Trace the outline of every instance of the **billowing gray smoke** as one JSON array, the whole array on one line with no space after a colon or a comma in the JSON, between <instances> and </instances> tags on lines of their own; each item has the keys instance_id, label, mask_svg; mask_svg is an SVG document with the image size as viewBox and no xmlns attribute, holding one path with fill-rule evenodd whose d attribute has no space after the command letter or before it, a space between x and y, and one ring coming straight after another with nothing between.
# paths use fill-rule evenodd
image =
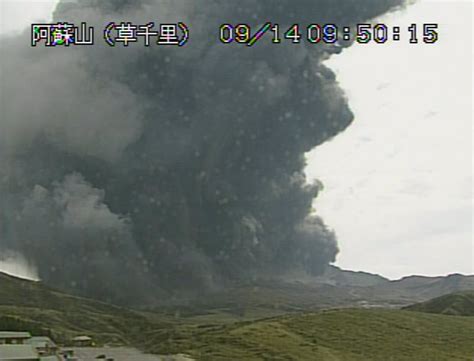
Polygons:
<instances>
[{"instance_id":1,"label":"billowing gray smoke","mask_svg":"<svg viewBox=\"0 0 474 361\"><path fill-rule=\"evenodd\" d=\"M335 258L337 247L334 234L328 230L320 218L310 215L312 202L320 189L319 184L308 185L304 176L305 153L345 129L354 119L331 71L320 63L342 47L291 43L272 44L268 37L251 48L240 45L223 45L217 40L221 23L247 23L255 27L269 20L284 29L295 23L334 23L348 26L377 16L400 4L403 0L302 0L298 1L242 0L237 2L154 0L131 1L89 0L59 3L55 13L55 21L86 22L96 27L96 45L64 48L29 47L29 32L1 40L0 194L0 245L2 252L19 252L37 267L40 277L49 285L116 302L147 302L160 295L191 290L207 290L230 280L280 276L289 271L302 270L316 274ZM130 21L140 24L185 22L191 30L191 42L183 48L153 46L147 49L141 44L111 48L101 41L101 30L108 21Z\"/></svg>"}]
</instances>

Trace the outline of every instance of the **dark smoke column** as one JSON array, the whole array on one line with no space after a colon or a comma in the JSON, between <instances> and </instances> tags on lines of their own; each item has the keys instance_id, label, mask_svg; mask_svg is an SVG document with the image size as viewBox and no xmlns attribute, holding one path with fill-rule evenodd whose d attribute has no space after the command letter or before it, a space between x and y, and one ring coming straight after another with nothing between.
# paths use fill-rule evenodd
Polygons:
<instances>
[{"instance_id":1,"label":"dark smoke column","mask_svg":"<svg viewBox=\"0 0 474 361\"><path fill-rule=\"evenodd\" d=\"M191 42L184 48L144 47L138 44L125 48L110 48L103 44L65 49L27 48L29 34L2 40L2 96L0 126L0 249L20 252L37 266L42 279L50 285L117 302L152 302L159 295L207 289L232 280L284 275L288 271L303 270L315 275L336 258L337 248L335 237L319 217L310 215L312 202L321 186L306 184L304 153L344 130L354 118L332 72L321 63L338 48L321 45L272 44L264 39L252 48L222 45L217 38L221 23L247 23L255 28L268 20L288 27L293 24L334 23L346 26L373 18L401 4L403 0L287 1L130 1L85 0L60 2L54 15L56 21L87 22L100 30L108 21L130 21L141 24L185 22L193 32ZM61 94L60 102L53 94Z\"/></svg>"}]
</instances>

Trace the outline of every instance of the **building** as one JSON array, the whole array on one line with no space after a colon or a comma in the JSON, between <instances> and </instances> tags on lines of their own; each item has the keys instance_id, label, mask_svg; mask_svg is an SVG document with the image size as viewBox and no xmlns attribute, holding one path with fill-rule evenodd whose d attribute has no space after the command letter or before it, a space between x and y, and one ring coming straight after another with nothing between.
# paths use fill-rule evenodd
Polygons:
<instances>
[{"instance_id":1,"label":"building","mask_svg":"<svg viewBox=\"0 0 474 361\"><path fill-rule=\"evenodd\" d=\"M79 347L90 347L94 346L94 343L91 337L87 336L78 336L74 338L73 339L74 346Z\"/></svg>"},{"instance_id":2,"label":"building","mask_svg":"<svg viewBox=\"0 0 474 361\"><path fill-rule=\"evenodd\" d=\"M74 355L74 350L70 349L62 349L59 354L61 355L63 361L64 360L72 361L76 361L78 360Z\"/></svg>"},{"instance_id":3,"label":"building","mask_svg":"<svg viewBox=\"0 0 474 361\"><path fill-rule=\"evenodd\" d=\"M41 337L32 337L24 342L27 344L29 344L33 346L36 350L40 356L50 356L55 355L58 353L59 349L57 345L48 337L44 336L39 336Z\"/></svg>"},{"instance_id":4,"label":"building","mask_svg":"<svg viewBox=\"0 0 474 361\"><path fill-rule=\"evenodd\" d=\"M0 347L0 361L41 361L39 356L36 351L32 345L22 344L2 344Z\"/></svg>"},{"instance_id":5,"label":"building","mask_svg":"<svg viewBox=\"0 0 474 361\"><path fill-rule=\"evenodd\" d=\"M31 338L31 334L28 332L18 332L4 331L0 331L0 345L20 345L24 344L27 340Z\"/></svg>"}]
</instances>

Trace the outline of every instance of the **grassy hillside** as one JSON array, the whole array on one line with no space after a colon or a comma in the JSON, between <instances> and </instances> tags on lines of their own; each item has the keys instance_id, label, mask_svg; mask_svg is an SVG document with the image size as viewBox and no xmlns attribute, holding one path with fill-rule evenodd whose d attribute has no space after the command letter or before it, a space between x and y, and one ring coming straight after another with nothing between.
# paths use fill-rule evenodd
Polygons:
<instances>
[{"instance_id":1,"label":"grassy hillside","mask_svg":"<svg viewBox=\"0 0 474 361\"><path fill-rule=\"evenodd\" d=\"M162 319L159 325L150 322L144 314L100 302L68 295L51 289L37 282L23 280L0 273L0 330L5 329L11 330L27 328L34 333L51 333L58 341L66 342L76 335L87 334L94 336L100 342L127 344L131 342L130 335L143 333L144 331L166 325L166 321Z\"/></svg>"},{"instance_id":2,"label":"grassy hillside","mask_svg":"<svg viewBox=\"0 0 474 361\"><path fill-rule=\"evenodd\" d=\"M406 310L450 315L469 316L474 316L474 290L472 291L468 291L455 293L446 295L424 302L405 307Z\"/></svg>"},{"instance_id":3,"label":"grassy hillside","mask_svg":"<svg viewBox=\"0 0 474 361\"><path fill-rule=\"evenodd\" d=\"M396 310L375 310L346 309L288 315L251 322L244 322L221 326L204 325L199 331L184 333L165 336L152 333L146 346L150 350L161 353L184 352L203 360L323 360L346 361L369 361L392 360L401 361L470 360L474 355L474 318L426 314Z\"/></svg>"}]
</instances>

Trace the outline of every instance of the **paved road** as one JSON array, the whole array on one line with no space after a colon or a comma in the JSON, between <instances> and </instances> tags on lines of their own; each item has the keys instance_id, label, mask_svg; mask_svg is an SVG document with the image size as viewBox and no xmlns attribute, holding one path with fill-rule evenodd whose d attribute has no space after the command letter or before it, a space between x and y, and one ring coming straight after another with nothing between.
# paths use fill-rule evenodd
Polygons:
<instances>
[{"instance_id":1,"label":"paved road","mask_svg":"<svg viewBox=\"0 0 474 361\"><path fill-rule=\"evenodd\" d=\"M144 354L135 349L129 348L85 348L72 348L76 357L81 361L95 361L102 360L96 358L97 356L104 355L108 358L114 359L114 361L192 361L192 359L182 355L159 356L155 355Z\"/></svg>"}]
</instances>

